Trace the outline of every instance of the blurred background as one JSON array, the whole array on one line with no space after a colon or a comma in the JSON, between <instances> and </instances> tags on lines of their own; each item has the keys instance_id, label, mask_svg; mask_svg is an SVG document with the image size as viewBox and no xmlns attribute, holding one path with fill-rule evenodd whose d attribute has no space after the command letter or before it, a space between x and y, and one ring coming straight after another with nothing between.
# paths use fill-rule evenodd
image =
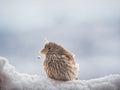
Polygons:
<instances>
[{"instance_id":1,"label":"blurred background","mask_svg":"<svg viewBox=\"0 0 120 90\"><path fill-rule=\"evenodd\" d=\"M41 60L37 60L38 53L44 46L44 41L46 38L50 41L56 42L63 46L68 50L74 53L76 62L80 65L79 79L88 79L100 77L111 74L120 74L120 0L0 0L0 56L4 56L4 57L8 58L10 63L15 66L16 70L22 73L37 74L43 77L46 77L43 67L44 56L40 54L41 56Z\"/></svg>"}]
</instances>

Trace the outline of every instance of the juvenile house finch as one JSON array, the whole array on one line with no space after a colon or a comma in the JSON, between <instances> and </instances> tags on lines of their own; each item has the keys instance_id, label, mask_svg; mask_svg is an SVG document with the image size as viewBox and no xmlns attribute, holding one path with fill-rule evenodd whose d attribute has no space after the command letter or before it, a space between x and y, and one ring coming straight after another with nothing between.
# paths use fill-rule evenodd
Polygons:
<instances>
[{"instance_id":1,"label":"juvenile house finch","mask_svg":"<svg viewBox=\"0 0 120 90\"><path fill-rule=\"evenodd\" d=\"M47 44L46 42L44 49L40 52L43 54L45 54L45 58L46 57L44 61L44 68L46 72L47 76L53 79L63 81L75 80L77 78L78 74L78 69L77 65L76 65L72 54L61 46L53 42L48 42Z\"/></svg>"}]
</instances>

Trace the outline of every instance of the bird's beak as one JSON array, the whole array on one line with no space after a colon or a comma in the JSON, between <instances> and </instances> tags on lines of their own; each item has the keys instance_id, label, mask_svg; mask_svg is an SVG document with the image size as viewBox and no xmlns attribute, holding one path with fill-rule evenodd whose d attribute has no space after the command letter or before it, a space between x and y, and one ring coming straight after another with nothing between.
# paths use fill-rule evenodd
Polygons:
<instances>
[{"instance_id":1,"label":"bird's beak","mask_svg":"<svg viewBox=\"0 0 120 90\"><path fill-rule=\"evenodd\" d=\"M48 52L46 51L48 50L45 49L41 50L42 55L43 54L46 54Z\"/></svg>"}]
</instances>

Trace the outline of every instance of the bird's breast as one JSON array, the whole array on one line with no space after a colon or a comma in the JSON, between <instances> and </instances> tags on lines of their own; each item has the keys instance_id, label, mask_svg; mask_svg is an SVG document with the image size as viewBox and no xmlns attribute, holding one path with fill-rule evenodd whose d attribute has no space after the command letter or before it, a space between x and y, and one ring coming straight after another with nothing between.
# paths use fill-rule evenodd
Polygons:
<instances>
[{"instance_id":1,"label":"bird's breast","mask_svg":"<svg viewBox=\"0 0 120 90\"><path fill-rule=\"evenodd\" d=\"M44 68L46 72L48 77L59 80L70 80L76 77L77 68L76 68L74 64L70 63L70 61L66 60L61 60L59 57L58 59L56 55L49 55L51 56L47 56L44 62Z\"/></svg>"}]
</instances>

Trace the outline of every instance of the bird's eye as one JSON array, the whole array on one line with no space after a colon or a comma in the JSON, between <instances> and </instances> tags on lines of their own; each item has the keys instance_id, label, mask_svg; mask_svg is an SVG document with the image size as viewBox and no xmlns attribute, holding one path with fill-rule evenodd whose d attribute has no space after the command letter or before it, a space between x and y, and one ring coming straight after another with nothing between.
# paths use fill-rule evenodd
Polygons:
<instances>
[{"instance_id":1,"label":"bird's eye","mask_svg":"<svg viewBox=\"0 0 120 90\"><path fill-rule=\"evenodd\" d=\"M48 47L48 50L52 49L50 48L52 47Z\"/></svg>"}]
</instances>

